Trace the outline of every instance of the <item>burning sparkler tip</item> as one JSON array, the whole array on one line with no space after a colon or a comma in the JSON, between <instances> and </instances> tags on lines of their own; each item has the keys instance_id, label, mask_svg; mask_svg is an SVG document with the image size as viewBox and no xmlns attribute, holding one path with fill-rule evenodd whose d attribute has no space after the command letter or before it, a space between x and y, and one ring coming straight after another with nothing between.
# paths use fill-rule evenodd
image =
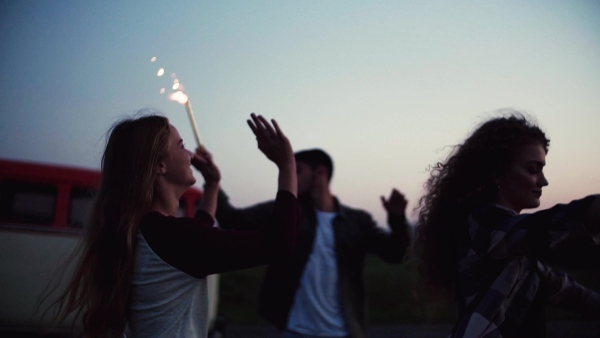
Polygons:
<instances>
[{"instance_id":1,"label":"burning sparkler tip","mask_svg":"<svg viewBox=\"0 0 600 338\"><path fill-rule=\"evenodd\" d=\"M186 104L188 101L188 96L180 90L178 90L170 95L169 98L170 100L175 101L181 104Z\"/></svg>"}]
</instances>

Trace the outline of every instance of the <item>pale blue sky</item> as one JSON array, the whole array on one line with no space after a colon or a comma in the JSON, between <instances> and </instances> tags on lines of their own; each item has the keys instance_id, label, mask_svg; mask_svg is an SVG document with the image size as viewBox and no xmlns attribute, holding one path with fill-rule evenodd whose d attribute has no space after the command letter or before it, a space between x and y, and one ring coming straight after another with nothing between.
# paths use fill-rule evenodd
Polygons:
<instances>
[{"instance_id":1,"label":"pale blue sky","mask_svg":"<svg viewBox=\"0 0 600 338\"><path fill-rule=\"evenodd\" d=\"M107 128L121 117L146 107L163 111L180 131L190 149L196 145L184 108L158 92L169 80L155 76L159 66L176 73L189 95L204 143L210 148L223 172L222 186L241 207L275 196L276 168L259 153L245 120L251 111L276 118L297 149L320 147L332 154L336 168L332 188L344 203L369 210L382 224L386 220L378 199L394 186L405 192L414 208L427 176L426 167L448 154L449 146L460 142L478 124L502 108L516 108L534 116L552 140L546 172L550 183L542 198L542 207L599 191L600 95L600 1L297 1L185 1L152 3L141 1L68 1L2 1L0 17L0 78L1 87L0 114L0 157L98 168Z\"/></svg>"}]
</instances>

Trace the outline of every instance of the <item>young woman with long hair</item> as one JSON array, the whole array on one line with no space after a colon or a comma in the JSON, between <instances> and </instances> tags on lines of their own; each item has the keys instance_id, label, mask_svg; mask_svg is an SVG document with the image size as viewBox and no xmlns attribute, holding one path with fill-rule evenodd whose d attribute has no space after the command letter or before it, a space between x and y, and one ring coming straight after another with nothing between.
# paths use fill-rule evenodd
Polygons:
<instances>
[{"instance_id":1,"label":"young woman with long hair","mask_svg":"<svg viewBox=\"0 0 600 338\"><path fill-rule=\"evenodd\" d=\"M101 183L86 232L79 262L69 285L58 301L59 319L63 320L72 313L83 320L84 337L121 337L125 335L133 337L207 337L208 306L207 275L265 264L286 257L292 251L297 224L297 187L294 155L290 143L273 119L273 126L263 117L252 114L248 124L256 136L259 149L279 168L278 191L272 219L259 230L250 232L223 231L213 225L220 178L220 172L207 151L200 147L193 153L186 150L178 132L165 117L153 115L123 120L112 127L102 161ZM195 218L175 217L181 195L196 182L190 166L199 170L205 179L204 193Z\"/></svg>"},{"instance_id":2,"label":"young woman with long hair","mask_svg":"<svg viewBox=\"0 0 600 338\"><path fill-rule=\"evenodd\" d=\"M543 131L518 112L495 118L484 123L461 144L455 147L445 162L433 166L426 187L426 193L421 199L415 246L421 276L428 288L429 294L438 300L446 296L453 296L457 306L459 318L451 334L458 337L545 337L545 308L548 303L578 311L600 320L600 295L580 285L563 273L551 268L548 264L560 263L569 266L598 266L599 248L592 238L600 232L600 199L598 194L530 214L520 214L521 210L539 207L543 188L549 184L543 173L549 142Z\"/></svg>"}]
</instances>

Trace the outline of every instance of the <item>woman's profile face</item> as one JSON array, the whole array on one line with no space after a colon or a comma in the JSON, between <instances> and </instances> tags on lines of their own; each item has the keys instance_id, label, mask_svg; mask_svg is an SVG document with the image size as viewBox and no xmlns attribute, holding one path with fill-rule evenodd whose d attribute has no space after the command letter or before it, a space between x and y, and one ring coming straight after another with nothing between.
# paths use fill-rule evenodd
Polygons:
<instances>
[{"instance_id":1,"label":"woman's profile face","mask_svg":"<svg viewBox=\"0 0 600 338\"><path fill-rule=\"evenodd\" d=\"M196 181L191 168L192 153L185 149L183 141L179 133L175 127L169 124L169 129L170 127L167 152L167 156L162 161L166 169L164 175L166 180L176 185L188 187L194 184Z\"/></svg>"},{"instance_id":2,"label":"woman's profile face","mask_svg":"<svg viewBox=\"0 0 600 338\"><path fill-rule=\"evenodd\" d=\"M543 171L545 164L545 150L539 142L533 142L520 147L517 151L513 159L508 168L507 172L501 176L496 181L498 188L498 193L496 203L511 209L519 213L522 209L535 208L540 205L540 198L542 194L542 187L547 186L548 182L545 177Z\"/></svg>"}]
</instances>

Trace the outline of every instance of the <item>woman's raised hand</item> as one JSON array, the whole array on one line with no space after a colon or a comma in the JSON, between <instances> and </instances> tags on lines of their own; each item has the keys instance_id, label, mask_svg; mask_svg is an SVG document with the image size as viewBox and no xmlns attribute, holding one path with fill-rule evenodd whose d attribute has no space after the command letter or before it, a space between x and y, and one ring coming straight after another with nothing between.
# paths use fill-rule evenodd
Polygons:
<instances>
[{"instance_id":1,"label":"woman's raised hand","mask_svg":"<svg viewBox=\"0 0 600 338\"><path fill-rule=\"evenodd\" d=\"M264 153L267 158L273 162L280 168L283 166L291 165L295 166L294 156L291 144L274 119L272 120L272 125L261 115L256 116L253 112L251 115L251 119L247 120L248 124L255 135L257 140L258 148Z\"/></svg>"},{"instance_id":2,"label":"woman's raised hand","mask_svg":"<svg viewBox=\"0 0 600 338\"><path fill-rule=\"evenodd\" d=\"M257 116L253 113L247 122L257 139L258 147L266 156L269 159L276 164L279 170L278 183L278 189L283 190L287 190L295 196L297 196L297 181L295 157L290 143L288 139L283 133L275 120L272 120L272 125L262 116Z\"/></svg>"}]
</instances>

